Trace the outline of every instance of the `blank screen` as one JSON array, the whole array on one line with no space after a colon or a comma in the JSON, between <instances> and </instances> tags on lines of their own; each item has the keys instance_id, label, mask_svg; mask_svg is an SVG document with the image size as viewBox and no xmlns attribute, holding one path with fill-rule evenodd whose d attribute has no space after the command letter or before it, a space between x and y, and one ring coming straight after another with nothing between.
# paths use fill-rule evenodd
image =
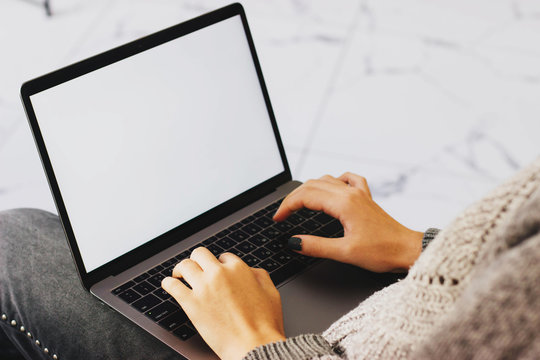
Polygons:
<instances>
[{"instance_id":1,"label":"blank screen","mask_svg":"<svg viewBox=\"0 0 540 360\"><path fill-rule=\"evenodd\" d=\"M160 235L284 171L280 154L240 16L228 19L171 41L31 96L31 100L86 270L91 271Z\"/></svg>"}]
</instances>

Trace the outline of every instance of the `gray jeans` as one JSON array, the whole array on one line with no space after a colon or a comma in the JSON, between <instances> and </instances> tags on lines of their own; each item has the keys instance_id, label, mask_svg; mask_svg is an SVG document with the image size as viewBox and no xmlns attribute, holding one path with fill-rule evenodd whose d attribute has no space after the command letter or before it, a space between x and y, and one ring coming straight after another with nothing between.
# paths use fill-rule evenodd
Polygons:
<instances>
[{"instance_id":1,"label":"gray jeans","mask_svg":"<svg viewBox=\"0 0 540 360\"><path fill-rule=\"evenodd\" d=\"M26 359L177 359L181 357L157 340L120 315L101 303L84 289L80 282L58 217L45 211L30 209L18 209L0 212L0 317L0 359L6 359L16 352L15 347Z\"/></svg>"}]
</instances>

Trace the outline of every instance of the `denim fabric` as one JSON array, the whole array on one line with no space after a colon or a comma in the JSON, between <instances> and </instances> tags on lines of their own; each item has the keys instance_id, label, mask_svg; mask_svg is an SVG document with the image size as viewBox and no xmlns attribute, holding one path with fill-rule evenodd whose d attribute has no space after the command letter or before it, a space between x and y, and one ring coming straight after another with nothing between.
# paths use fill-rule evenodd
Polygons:
<instances>
[{"instance_id":1,"label":"denim fabric","mask_svg":"<svg viewBox=\"0 0 540 360\"><path fill-rule=\"evenodd\" d=\"M85 290L80 283L58 216L44 211L31 209L19 209L0 212L0 314L7 314L7 321L0 320L0 359L11 358L14 350L9 345L10 340L23 356L28 359L51 359L54 353L58 359L177 359L181 357L159 341L102 303ZM12 320L16 320L17 326L10 325ZM20 326L24 326L25 332L20 331ZM35 344L36 340L40 341L40 347Z\"/></svg>"}]
</instances>

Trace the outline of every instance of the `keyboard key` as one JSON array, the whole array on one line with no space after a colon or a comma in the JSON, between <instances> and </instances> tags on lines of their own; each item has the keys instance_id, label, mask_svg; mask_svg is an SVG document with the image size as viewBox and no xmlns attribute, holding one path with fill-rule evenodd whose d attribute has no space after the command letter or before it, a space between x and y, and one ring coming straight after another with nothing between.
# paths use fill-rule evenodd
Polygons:
<instances>
[{"instance_id":1,"label":"keyboard key","mask_svg":"<svg viewBox=\"0 0 540 360\"><path fill-rule=\"evenodd\" d=\"M217 238L221 238L229 234L231 231L227 229L225 229L221 231L215 235Z\"/></svg>"},{"instance_id":2,"label":"keyboard key","mask_svg":"<svg viewBox=\"0 0 540 360\"><path fill-rule=\"evenodd\" d=\"M151 269L147 272L151 275L154 275L158 273L164 269L165 268L160 265L158 265L152 269Z\"/></svg>"},{"instance_id":3,"label":"keyboard key","mask_svg":"<svg viewBox=\"0 0 540 360\"><path fill-rule=\"evenodd\" d=\"M218 238L217 236L213 236L207 239L202 242L203 245L209 245L216 241Z\"/></svg>"},{"instance_id":4,"label":"keyboard key","mask_svg":"<svg viewBox=\"0 0 540 360\"><path fill-rule=\"evenodd\" d=\"M245 241L235 246L235 249L242 251L240 252L248 253L252 251L256 248L253 244L248 241Z\"/></svg>"},{"instance_id":5,"label":"keyboard key","mask_svg":"<svg viewBox=\"0 0 540 360\"><path fill-rule=\"evenodd\" d=\"M266 217L262 217L253 222L262 228L266 228L274 224L275 222L272 220Z\"/></svg>"},{"instance_id":6,"label":"keyboard key","mask_svg":"<svg viewBox=\"0 0 540 360\"><path fill-rule=\"evenodd\" d=\"M253 216L249 216L241 221L241 223L245 225L250 223L254 221L255 220L255 216L251 215Z\"/></svg>"},{"instance_id":7,"label":"keyboard key","mask_svg":"<svg viewBox=\"0 0 540 360\"><path fill-rule=\"evenodd\" d=\"M112 292L115 295L117 295L123 292L133 286L136 283L133 281L129 281L114 289Z\"/></svg>"},{"instance_id":8,"label":"keyboard key","mask_svg":"<svg viewBox=\"0 0 540 360\"><path fill-rule=\"evenodd\" d=\"M240 230L237 230L229 235L229 237L237 242L240 242L245 240L250 236L244 232Z\"/></svg>"},{"instance_id":9,"label":"keyboard key","mask_svg":"<svg viewBox=\"0 0 540 360\"><path fill-rule=\"evenodd\" d=\"M160 273L163 274L165 276L172 276L172 272L174 268L174 266L169 266L169 267L165 269Z\"/></svg>"},{"instance_id":10,"label":"keyboard key","mask_svg":"<svg viewBox=\"0 0 540 360\"><path fill-rule=\"evenodd\" d=\"M156 306L152 309L146 312L145 315L152 319L153 321L157 322L161 320L175 312L179 310L177 306L172 303L168 301L166 301Z\"/></svg>"},{"instance_id":11,"label":"keyboard key","mask_svg":"<svg viewBox=\"0 0 540 360\"><path fill-rule=\"evenodd\" d=\"M210 244L212 245L207 246L207 248L213 255L217 257L218 256L225 251L220 247L215 244Z\"/></svg>"},{"instance_id":12,"label":"keyboard key","mask_svg":"<svg viewBox=\"0 0 540 360\"><path fill-rule=\"evenodd\" d=\"M164 266L162 267L167 268L173 265L174 265L178 262L176 258L172 258L162 263L161 266Z\"/></svg>"},{"instance_id":13,"label":"keyboard key","mask_svg":"<svg viewBox=\"0 0 540 360\"><path fill-rule=\"evenodd\" d=\"M274 252L264 248L259 248L252 252L252 254L256 256L260 259L262 260L266 259L274 254Z\"/></svg>"},{"instance_id":14,"label":"keyboard key","mask_svg":"<svg viewBox=\"0 0 540 360\"><path fill-rule=\"evenodd\" d=\"M227 251L228 252L234 254L239 257L242 258L245 254L245 253L241 251L234 248Z\"/></svg>"},{"instance_id":15,"label":"keyboard key","mask_svg":"<svg viewBox=\"0 0 540 360\"><path fill-rule=\"evenodd\" d=\"M149 294L134 302L132 305L134 307L141 312L145 312L150 309L157 305L161 302L161 300L152 294Z\"/></svg>"},{"instance_id":16,"label":"keyboard key","mask_svg":"<svg viewBox=\"0 0 540 360\"><path fill-rule=\"evenodd\" d=\"M121 299L128 303L131 303L136 300L142 297L132 289L129 289L123 292L118 295Z\"/></svg>"},{"instance_id":17,"label":"keyboard key","mask_svg":"<svg viewBox=\"0 0 540 360\"><path fill-rule=\"evenodd\" d=\"M198 245L195 245L188 249L189 254L190 254L197 248L202 247L202 245L200 244L196 244Z\"/></svg>"},{"instance_id":18,"label":"keyboard key","mask_svg":"<svg viewBox=\"0 0 540 360\"><path fill-rule=\"evenodd\" d=\"M228 228L228 230L230 230L232 232L239 229L242 225L243 224L237 223L233 225Z\"/></svg>"},{"instance_id":19,"label":"keyboard key","mask_svg":"<svg viewBox=\"0 0 540 360\"><path fill-rule=\"evenodd\" d=\"M142 295L146 295L151 292L155 289L155 287L151 285L146 281L144 281L134 286L133 289Z\"/></svg>"},{"instance_id":20,"label":"keyboard key","mask_svg":"<svg viewBox=\"0 0 540 360\"><path fill-rule=\"evenodd\" d=\"M312 209L302 208L304 209L300 209L297 213L302 216L306 218L310 218L320 213L318 211L310 210Z\"/></svg>"},{"instance_id":21,"label":"keyboard key","mask_svg":"<svg viewBox=\"0 0 540 360\"><path fill-rule=\"evenodd\" d=\"M260 234L257 234L248 239L248 241L249 241L253 244L258 247L262 246L270 242L270 240L266 237Z\"/></svg>"},{"instance_id":22,"label":"keyboard key","mask_svg":"<svg viewBox=\"0 0 540 360\"><path fill-rule=\"evenodd\" d=\"M264 247L275 253L276 253L285 248L285 244L283 242L279 241L273 241L271 242Z\"/></svg>"},{"instance_id":23,"label":"keyboard key","mask_svg":"<svg viewBox=\"0 0 540 360\"><path fill-rule=\"evenodd\" d=\"M307 230L308 232L312 232L319 228L321 225L318 223L312 220L308 220L308 221L303 222L301 226Z\"/></svg>"},{"instance_id":24,"label":"keyboard key","mask_svg":"<svg viewBox=\"0 0 540 360\"><path fill-rule=\"evenodd\" d=\"M259 264L259 266L263 268L269 272L271 272L279 268L280 264L274 260L272 259L267 259Z\"/></svg>"},{"instance_id":25,"label":"keyboard key","mask_svg":"<svg viewBox=\"0 0 540 360\"><path fill-rule=\"evenodd\" d=\"M294 225L298 225L304 221L307 220L296 212L288 217L286 221Z\"/></svg>"},{"instance_id":26,"label":"keyboard key","mask_svg":"<svg viewBox=\"0 0 540 360\"><path fill-rule=\"evenodd\" d=\"M172 333L175 335L185 341L192 337L192 336L196 334L196 331L192 329L186 325L183 325L181 326Z\"/></svg>"},{"instance_id":27,"label":"keyboard key","mask_svg":"<svg viewBox=\"0 0 540 360\"><path fill-rule=\"evenodd\" d=\"M292 256L291 255L283 251L271 257L281 264L285 264L291 260L292 260Z\"/></svg>"},{"instance_id":28,"label":"keyboard key","mask_svg":"<svg viewBox=\"0 0 540 360\"><path fill-rule=\"evenodd\" d=\"M142 281L146 279L150 276L148 273L144 273L140 275L133 279L134 282L138 282L137 283Z\"/></svg>"},{"instance_id":29,"label":"keyboard key","mask_svg":"<svg viewBox=\"0 0 540 360\"><path fill-rule=\"evenodd\" d=\"M333 220L334 220L334 218L324 213L321 213L313 217L313 219L322 225L324 225L328 223Z\"/></svg>"},{"instance_id":30,"label":"keyboard key","mask_svg":"<svg viewBox=\"0 0 540 360\"><path fill-rule=\"evenodd\" d=\"M298 273L307 266L295 260L291 261L280 268L271 273L270 276L272 280L276 286L281 283L285 280Z\"/></svg>"},{"instance_id":31,"label":"keyboard key","mask_svg":"<svg viewBox=\"0 0 540 360\"><path fill-rule=\"evenodd\" d=\"M244 256L243 255L242 259L248 266L253 267L259 264L260 260L256 257L250 254L248 254Z\"/></svg>"},{"instance_id":32,"label":"keyboard key","mask_svg":"<svg viewBox=\"0 0 540 360\"><path fill-rule=\"evenodd\" d=\"M267 210L266 209L262 209L258 211L254 214L255 218L256 216L257 218L262 216L266 214L267 212Z\"/></svg>"},{"instance_id":33,"label":"keyboard key","mask_svg":"<svg viewBox=\"0 0 540 360\"><path fill-rule=\"evenodd\" d=\"M336 220L336 221L330 223L321 228L322 233L323 232L329 236L331 236L338 232L343 230L343 228L340 222Z\"/></svg>"},{"instance_id":34,"label":"keyboard key","mask_svg":"<svg viewBox=\"0 0 540 360\"><path fill-rule=\"evenodd\" d=\"M249 224L241 228L241 230L250 235L253 235L262 230L262 228L255 224Z\"/></svg>"},{"instance_id":35,"label":"keyboard key","mask_svg":"<svg viewBox=\"0 0 540 360\"><path fill-rule=\"evenodd\" d=\"M158 324L165 328L166 330L170 331L174 330L184 323L188 320L188 318L184 311L180 308L178 311L160 321Z\"/></svg>"},{"instance_id":36,"label":"keyboard key","mask_svg":"<svg viewBox=\"0 0 540 360\"><path fill-rule=\"evenodd\" d=\"M161 282L165 277L163 274L159 273L150 277L147 281L156 288L160 288L161 286Z\"/></svg>"},{"instance_id":37,"label":"keyboard key","mask_svg":"<svg viewBox=\"0 0 540 360\"><path fill-rule=\"evenodd\" d=\"M277 210L277 209L281 203L282 200L280 200L266 207L267 210L270 211Z\"/></svg>"},{"instance_id":38,"label":"keyboard key","mask_svg":"<svg viewBox=\"0 0 540 360\"><path fill-rule=\"evenodd\" d=\"M284 233L283 233L274 240L274 241L278 241L284 243L284 244L287 243L288 239L292 236L292 233L288 232Z\"/></svg>"},{"instance_id":39,"label":"keyboard key","mask_svg":"<svg viewBox=\"0 0 540 360\"><path fill-rule=\"evenodd\" d=\"M163 300L167 300L172 297L171 296L168 292L161 288L158 288L152 293L156 296Z\"/></svg>"},{"instance_id":40,"label":"keyboard key","mask_svg":"<svg viewBox=\"0 0 540 360\"><path fill-rule=\"evenodd\" d=\"M261 233L262 235L270 239L274 239L281 235L282 233L278 230L273 227L265 229Z\"/></svg>"},{"instance_id":41,"label":"keyboard key","mask_svg":"<svg viewBox=\"0 0 540 360\"><path fill-rule=\"evenodd\" d=\"M322 228L319 228L313 231L310 231L310 235L325 237L329 237L331 235L327 233L323 231L322 232Z\"/></svg>"},{"instance_id":42,"label":"keyboard key","mask_svg":"<svg viewBox=\"0 0 540 360\"><path fill-rule=\"evenodd\" d=\"M224 238L218 240L216 243L218 245L222 248L226 250L231 248L232 247L238 243L228 237L224 237Z\"/></svg>"},{"instance_id":43,"label":"keyboard key","mask_svg":"<svg viewBox=\"0 0 540 360\"><path fill-rule=\"evenodd\" d=\"M185 251L175 257L178 261L179 262L187 258L189 258L190 253L189 251Z\"/></svg>"},{"instance_id":44,"label":"keyboard key","mask_svg":"<svg viewBox=\"0 0 540 360\"><path fill-rule=\"evenodd\" d=\"M275 228L279 230L279 231L286 232L290 231L293 227L293 225L287 222L280 222L275 225Z\"/></svg>"},{"instance_id":45,"label":"keyboard key","mask_svg":"<svg viewBox=\"0 0 540 360\"><path fill-rule=\"evenodd\" d=\"M305 229L300 226L296 226L287 233L291 236L297 235L306 234L306 229Z\"/></svg>"}]
</instances>

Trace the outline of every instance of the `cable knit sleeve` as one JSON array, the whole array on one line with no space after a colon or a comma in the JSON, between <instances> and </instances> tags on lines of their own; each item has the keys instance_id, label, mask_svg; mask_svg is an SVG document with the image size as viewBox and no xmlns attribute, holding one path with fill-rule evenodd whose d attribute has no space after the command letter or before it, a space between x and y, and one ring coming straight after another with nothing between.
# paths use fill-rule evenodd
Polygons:
<instances>
[{"instance_id":1,"label":"cable knit sleeve","mask_svg":"<svg viewBox=\"0 0 540 360\"><path fill-rule=\"evenodd\" d=\"M325 359L340 359L340 356L335 352L331 346L321 335L311 334L307 334L285 339L287 340L272 343L260 346L250 351L243 359L246 360L299 360L325 357Z\"/></svg>"},{"instance_id":2,"label":"cable knit sleeve","mask_svg":"<svg viewBox=\"0 0 540 360\"><path fill-rule=\"evenodd\" d=\"M429 244L436 236L440 231L440 229L432 228L430 228L425 231L422 242L422 251L424 251Z\"/></svg>"}]
</instances>

